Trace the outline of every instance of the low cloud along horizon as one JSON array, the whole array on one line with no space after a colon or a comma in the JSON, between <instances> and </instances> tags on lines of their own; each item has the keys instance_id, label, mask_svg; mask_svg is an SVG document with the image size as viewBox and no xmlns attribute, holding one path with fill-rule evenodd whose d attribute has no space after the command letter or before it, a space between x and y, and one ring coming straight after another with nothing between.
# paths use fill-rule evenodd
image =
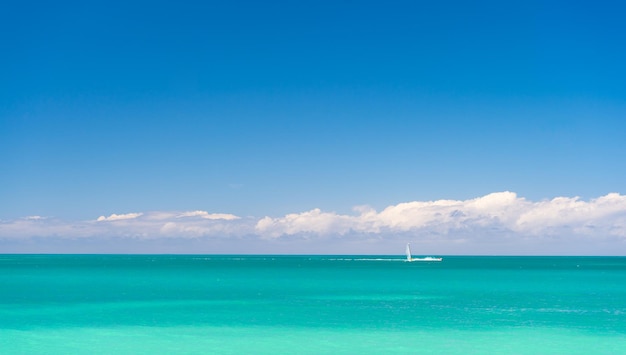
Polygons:
<instances>
[{"instance_id":1,"label":"low cloud along horizon","mask_svg":"<svg viewBox=\"0 0 626 355\"><path fill-rule=\"evenodd\" d=\"M84 221L66 221L49 217L31 216L13 220L0 220L0 244L6 252L98 252L193 253L248 253L401 254L405 242L412 242L422 252L442 254L565 255L624 255L626 251L626 196L614 193L585 201L577 197L557 197L549 200L531 201L506 190L467 200L412 201L396 204L379 211L367 206L354 207L354 214L343 214L317 209L293 213L280 217L243 217L225 213L210 213L206 211L154 211L113 214Z\"/></svg>"}]
</instances>

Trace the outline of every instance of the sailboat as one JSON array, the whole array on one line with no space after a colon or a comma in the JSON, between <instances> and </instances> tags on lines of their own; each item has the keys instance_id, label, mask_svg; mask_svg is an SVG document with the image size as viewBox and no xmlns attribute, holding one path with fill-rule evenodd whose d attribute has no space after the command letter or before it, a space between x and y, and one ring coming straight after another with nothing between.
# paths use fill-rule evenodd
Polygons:
<instances>
[{"instance_id":1,"label":"sailboat","mask_svg":"<svg viewBox=\"0 0 626 355\"><path fill-rule=\"evenodd\" d=\"M411 253L410 247L410 243L407 243L406 248L407 263L408 262L418 261L437 262L441 262L442 258L431 257L419 258L412 258Z\"/></svg>"}]
</instances>

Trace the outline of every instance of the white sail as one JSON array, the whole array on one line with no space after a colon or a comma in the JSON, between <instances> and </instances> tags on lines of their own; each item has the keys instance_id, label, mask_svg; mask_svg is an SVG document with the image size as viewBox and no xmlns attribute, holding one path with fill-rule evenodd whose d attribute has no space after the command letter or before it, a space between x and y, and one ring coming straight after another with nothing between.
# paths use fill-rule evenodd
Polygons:
<instances>
[{"instance_id":1,"label":"white sail","mask_svg":"<svg viewBox=\"0 0 626 355\"><path fill-rule=\"evenodd\" d=\"M441 262L443 258L434 257L414 258L412 257L410 247L410 243L407 243L406 247L406 251L407 261L410 262L416 261L429 262Z\"/></svg>"}]
</instances>

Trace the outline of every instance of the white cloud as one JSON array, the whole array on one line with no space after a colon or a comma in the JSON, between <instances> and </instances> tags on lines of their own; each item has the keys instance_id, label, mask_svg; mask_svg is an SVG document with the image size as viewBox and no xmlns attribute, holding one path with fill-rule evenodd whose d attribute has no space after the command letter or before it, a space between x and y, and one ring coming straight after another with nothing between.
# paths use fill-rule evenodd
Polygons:
<instances>
[{"instance_id":1,"label":"white cloud","mask_svg":"<svg viewBox=\"0 0 626 355\"><path fill-rule=\"evenodd\" d=\"M321 212L320 208L297 214L289 214L282 218L275 218L265 217L257 222L255 229L261 236L275 238L282 235L307 234L322 235L335 234L342 235L349 231L353 223L353 217Z\"/></svg>"},{"instance_id":2,"label":"white cloud","mask_svg":"<svg viewBox=\"0 0 626 355\"><path fill-rule=\"evenodd\" d=\"M586 202L576 197L572 198L558 197L548 201L544 201L533 204L531 208L526 209L517 219L512 229L521 232L529 233L534 235L547 234L553 234L556 230L565 229L577 234L596 234L600 231L605 234L626 237L625 221L626 217L626 197L616 193L612 193Z\"/></svg>"},{"instance_id":3,"label":"white cloud","mask_svg":"<svg viewBox=\"0 0 626 355\"><path fill-rule=\"evenodd\" d=\"M271 238L290 235L344 235L350 233L363 233L367 234L415 232L454 235L467 230L479 232L493 229L521 236L554 235L557 231L562 234L602 234L626 237L624 222L626 218L626 196L614 193L585 202L576 197L572 198L560 197L547 201L531 202L519 197L514 192L499 192L468 200L443 200L422 202L418 201L392 205L379 212L365 208L358 208L359 215L342 215L330 212L323 212L318 209L277 218L266 217L258 221L256 228L258 234Z\"/></svg>"},{"instance_id":4,"label":"white cloud","mask_svg":"<svg viewBox=\"0 0 626 355\"><path fill-rule=\"evenodd\" d=\"M125 214L111 214L109 217L101 216L97 218L97 221L101 222L102 221L114 221L121 220L134 219L139 217L143 215L143 213L129 213Z\"/></svg>"},{"instance_id":5,"label":"white cloud","mask_svg":"<svg viewBox=\"0 0 626 355\"><path fill-rule=\"evenodd\" d=\"M209 213L205 211L201 211L197 210L198 211L190 211L181 213L178 217L200 217L205 219L216 220L220 219L227 220L235 220L241 218L233 214L219 213Z\"/></svg>"},{"instance_id":6,"label":"white cloud","mask_svg":"<svg viewBox=\"0 0 626 355\"><path fill-rule=\"evenodd\" d=\"M613 193L586 201L576 197L558 197L548 200L530 201L511 192L496 192L485 196L466 200L411 201L389 206L379 211L367 206L356 206L353 214L343 214L317 209L277 217L245 218L226 213L210 213L206 211L162 211L113 214L92 220L70 222L48 217L32 216L9 221L0 221L0 241L37 239L76 239L131 238L137 240L208 238L212 240L231 240L234 247L243 238L276 245L296 245L292 243L318 243L318 250L335 250L335 245L359 245L361 252L377 253L387 245L395 246L402 241L411 241L452 253L481 252L491 250L495 253L503 251L513 253L526 249L530 253L549 250L541 248L547 245L558 253L564 246L585 255L590 246L598 245L612 253L626 253L626 196Z\"/></svg>"}]
</instances>

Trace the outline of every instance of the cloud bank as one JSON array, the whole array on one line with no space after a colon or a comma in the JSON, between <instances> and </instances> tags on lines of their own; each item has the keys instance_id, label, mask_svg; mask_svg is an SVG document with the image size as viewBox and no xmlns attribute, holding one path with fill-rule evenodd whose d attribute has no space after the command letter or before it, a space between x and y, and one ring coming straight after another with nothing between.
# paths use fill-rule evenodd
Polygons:
<instances>
[{"instance_id":1,"label":"cloud bank","mask_svg":"<svg viewBox=\"0 0 626 355\"><path fill-rule=\"evenodd\" d=\"M316 252L324 252L324 245L331 254L335 245L342 246L346 249L372 253L390 251L383 246L410 241L431 250L450 253L478 253L482 250L511 254L520 253L557 253L562 250L586 255L590 247L599 246L613 254L626 254L626 196L614 193L585 201L577 197L558 197L548 200L530 201L506 190L467 200L412 201L390 206L380 211L366 206L355 207L353 214L343 214L317 209L274 217L242 217L226 213L211 213L204 211L165 212L161 211L124 213L98 217L93 220L70 222L47 217L31 216L15 220L0 221L0 242L36 239L39 244L49 239L96 239L109 238L143 240L185 240L202 239L210 246L212 241L230 242L234 246L243 242L270 243L274 246L290 245L298 251L297 245L316 245ZM360 246L355 250L347 245Z\"/></svg>"},{"instance_id":2,"label":"cloud bank","mask_svg":"<svg viewBox=\"0 0 626 355\"><path fill-rule=\"evenodd\" d=\"M518 196L512 192L499 192L469 200L443 200L423 202L416 201L390 206L380 212L364 207L357 208L358 215L343 215L322 212L318 209L277 218L266 217L258 221L255 230L259 235L275 238L287 235L309 234L318 235L343 235L351 233L366 233L370 234L418 232L443 235L458 234L466 231L481 232L497 231L522 236L543 236L563 234L605 235L626 238L626 197L616 193L612 193L589 201L583 201L576 197L571 198L561 197L539 202L532 202Z\"/></svg>"}]
</instances>

